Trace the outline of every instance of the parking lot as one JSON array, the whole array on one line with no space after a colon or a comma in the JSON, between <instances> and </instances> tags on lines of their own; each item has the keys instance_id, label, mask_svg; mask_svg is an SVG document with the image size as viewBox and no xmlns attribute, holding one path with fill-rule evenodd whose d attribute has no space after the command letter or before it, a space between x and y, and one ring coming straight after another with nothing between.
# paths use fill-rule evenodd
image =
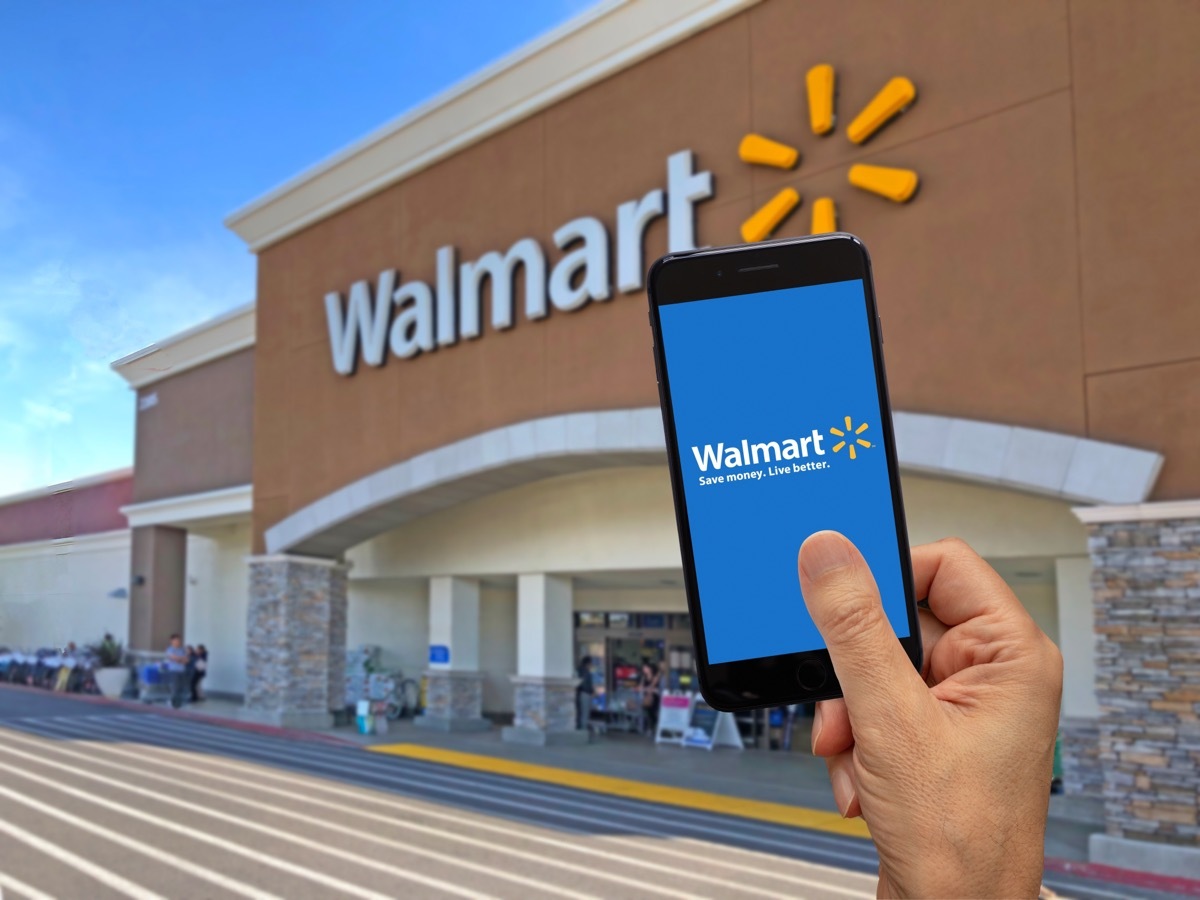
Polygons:
<instances>
[{"instance_id":1,"label":"parking lot","mask_svg":"<svg viewBox=\"0 0 1200 900\"><path fill-rule=\"evenodd\" d=\"M12 689L0 691L0 883L6 897L226 897L595 897L834 898L874 896L876 857L869 841L614 797L370 753L354 745L325 740L300 740L235 730L182 716L105 706ZM1059 876L1053 883L1062 894L1108 898L1132 894Z\"/></svg>"}]
</instances>

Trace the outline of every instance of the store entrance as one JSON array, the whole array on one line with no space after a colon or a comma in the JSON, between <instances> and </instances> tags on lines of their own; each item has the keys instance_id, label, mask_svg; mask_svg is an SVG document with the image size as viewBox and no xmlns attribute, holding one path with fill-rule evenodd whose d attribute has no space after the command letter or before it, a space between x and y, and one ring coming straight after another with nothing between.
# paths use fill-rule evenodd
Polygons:
<instances>
[{"instance_id":1,"label":"store entrance","mask_svg":"<svg viewBox=\"0 0 1200 900\"><path fill-rule=\"evenodd\" d=\"M592 720L612 730L649 734L653 725L653 707L646 702L646 676L643 667L649 664L652 673L656 673L661 690L688 691L697 689L689 615L683 613L580 612L575 614L576 662L590 657L595 689L592 699Z\"/></svg>"}]
</instances>

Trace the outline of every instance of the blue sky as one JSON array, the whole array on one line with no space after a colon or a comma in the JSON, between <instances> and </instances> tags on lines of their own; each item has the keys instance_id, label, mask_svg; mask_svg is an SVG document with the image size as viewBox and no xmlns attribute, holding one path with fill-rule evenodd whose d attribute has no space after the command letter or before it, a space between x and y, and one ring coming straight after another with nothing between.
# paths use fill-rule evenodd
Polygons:
<instances>
[{"instance_id":1,"label":"blue sky","mask_svg":"<svg viewBox=\"0 0 1200 900\"><path fill-rule=\"evenodd\" d=\"M334 2L330 0L143 0L0 2L0 495L132 464L134 397L108 364L114 359L254 298L254 259L222 222L225 215L297 173L591 5L590 0Z\"/></svg>"}]
</instances>

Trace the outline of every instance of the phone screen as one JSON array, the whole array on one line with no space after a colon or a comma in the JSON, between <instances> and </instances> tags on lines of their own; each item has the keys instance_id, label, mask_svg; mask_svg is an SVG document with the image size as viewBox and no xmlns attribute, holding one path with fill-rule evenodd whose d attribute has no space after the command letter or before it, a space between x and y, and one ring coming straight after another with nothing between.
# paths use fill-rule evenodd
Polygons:
<instances>
[{"instance_id":1,"label":"phone screen","mask_svg":"<svg viewBox=\"0 0 1200 900\"><path fill-rule=\"evenodd\" d=\"M885 611L899 638L910 634L888 461L882 442L881 420L886 408L879 394L863 281L845 281L667 304L659 307L663 359L667 372L708 662L717 664L816 650L825 646L804 605L797 577L797 553L806 536L828 528L843 533L862 551L875 576Z\"/></svg>"}]
</instances>

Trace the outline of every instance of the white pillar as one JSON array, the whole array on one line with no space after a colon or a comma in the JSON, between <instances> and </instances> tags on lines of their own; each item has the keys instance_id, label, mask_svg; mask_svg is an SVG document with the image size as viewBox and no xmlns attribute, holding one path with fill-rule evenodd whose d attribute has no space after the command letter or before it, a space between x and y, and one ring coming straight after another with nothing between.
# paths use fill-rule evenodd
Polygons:
<instances>
[{"instance_id":1,"label":"white pillar","mask_svg":"<svg viewBox=\"0 0 1200 900\"><path fill-rule=\"evenodd\" d=\"M480 590L478 581L456 577L441 576L430 579L430 668L434 670L475 672L479 670L479 616ZM445 648L450 654L447 662L436 661L441 651L435 648Z\"/></svg>"},{"instance_id":2,"label":"white pillar","mask_svg":"<svg viewBox=\"0 0 1200 900\"><path fill-rule=\"evenodd\" d=\"M539 744L578 743L587 741L587 732L576 729L576 687L578 680L574 671L573 587L569 578L544 574L519 575L517 606L518 673L514 678L514 726L504 729L502 736L507 741Z\"/></svg>"},{"instance_id":3,"label":"white pillar","mask_svg":"<svg viewBox=\"0 0 1200 900\"><path fill-rule=\"evenodd\" d=\"M574 677L573 650L573 591L570 579L546 574L531 574L518 576L518 674L524 676L569 678Z\"/></svg>"},{"instance_id":4,"label":"white pillar","mask_svg":"<svg viewBox=\"0 0 1200 900\"><path fill-rule=\"evenodd\" d=\"M1089 557L1068 557L1055 560L1059 645L1065 663L1060 728L1064 794L1100 800L1103 790L1103 770L1100 757L1100 711L1096 696L1095 633L1094 601L1091 583L1092 564Z\"/></svg>"},{"instance_id":5,"label":"white pillar","mask_svg":"<svg viewBox=\"0 0 1200 900\"><path fill-rule=\"evenodd\" d=\"M440 576L431 579L429 586L429 667L426 673L427 682L425 711L416 720L417 725L444 731L464 731L487 730L491 723L482 716L483 674L479 671L480 621L480 590L478 581L456 577Z\"/></svg>"},{"instance_id":6,"label":"white pillar","mask_svg":"<svg viewBox=\"0 0 1200 900\"><path fill-rule=\"evenodd\" d=\"M1089 557L1069 557L1056 559L1056 579L1060 648L1064 658L1064 678L1062 712L1063 716L1096 718L1101 714L1096 697L1095 628L1091 580L1092 566Z\"/></svg>"}]
</instances>

